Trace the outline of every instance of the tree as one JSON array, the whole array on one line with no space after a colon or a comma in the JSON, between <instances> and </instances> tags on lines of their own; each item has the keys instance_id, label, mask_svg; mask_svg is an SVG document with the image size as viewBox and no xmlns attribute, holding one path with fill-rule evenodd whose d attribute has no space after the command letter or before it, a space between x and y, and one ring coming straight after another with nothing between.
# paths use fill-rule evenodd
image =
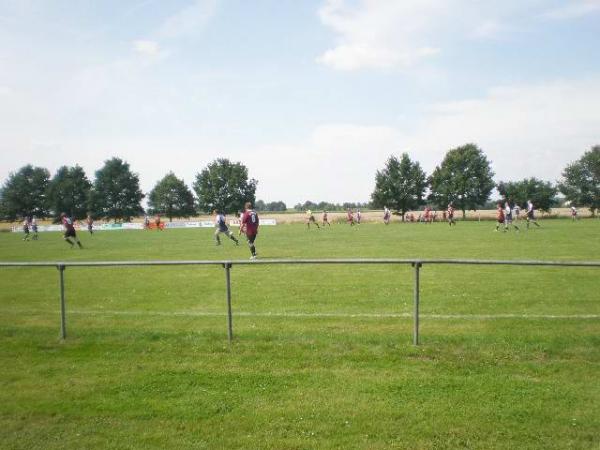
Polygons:
<instances>
[{"instance_id":1,"label":"tree","mask_svg":"<svg viewBox=\"0 0 600 450\"><path fill-rule=\"evenodd\" d=\"M225 213L233 213L243 210L245 202L250 202L254 204L256 187L258 182L254 179L248 179L248 170L244 165L238 162L234 164L227 159L220 158L214 161L196 175L196 180L193 187L198 199L198 208L203 211L210 212L215 209L223 211Z\"/></svg>"},{"instance_id":2,"label":"tree","mask_svg":"<svg viewBox=\"0 0 600 450\"><path fill-rule=\"evenodd\" d=\"M96 176L93 187L90 194L90 202L92 210L97 217L103 217L108 219L121 220L123 219L128 220L133 216L141 215L144 211L140 204L144 196L139 187L139 179L138 175L131 172L129 164L118 158L113 158L106 161L104 165L100 170L96 171Z\"/></svg>"},{"instance_id":3,"label":"tree","mask_svg":"<svg viewBox=\"0 0 600 450\"><path fill-rule=\"evenodd\" d=\"M257 211L265 211L267 207L265 202L262 200L257 200L254 206Z\"/></svg>"},{"instance_id":4,"label":"tree","mask_svg":"<svg viewBox=\"0 0 600 450\"><path fill-rule=\"evenodd\" d=\"M266 205L266 210L275 212L280 211L282 212L287 210L287 208L286 204L282 201L274 201L276 202L271 202Z\"/></svg>"},{"instance_id":5,"label":"tree","mask_svg":"<svg viewBox=\"0 0 600 450\"><path fill-rule=\"evenodd\" d=\"M550 183L532 177L532 178L514 182L499 182L496 187L499 193L505 198L513 203L525 208L528 200L531 200L537 209L545 212L549 212L551 208L557 204L556 194L558 189Z\"/></svg>"},{"instance_id":6,"label":"tree","mask_svg":"<svg viewBox=\"0 0 600 450\"><path fill-rule=\"evenodd\" d=\"M34 215L41 218L48 216L48 205L46 193L50 177L50 173L47 169L30 165L26 165L20 169L15 173L10 173L7 180L1 189L0 197L2 202L1 210L5 219L9 220L13 220L27 216Z\"/></svg>"},{"instance_id":7,"label":"tree","mask_svg":"<svg viewBox=\"0 0 600 450\"><path fill-rule=\"evenodd\" d=\"M89 205L88 203L90 190L92 186L84 171L79 165L72 167L63 166L59 168L49 184L47 194L49 207L54 217L55 221L59 221L61 212L65 212L75 219L81 219L85 217L87 213Z\"/></svg>"},{"instance_id":8,"label":"tree","mask_svg":"<svg viewBox=\"0 0 600 450\"><path fill-rule=\"evenodd\" d=\"M166 215L171 222L173 217L188 217L195 214L194 199L192 192L185 184L183 180L179 179L170 171L164 178L157 183L149 195L149 212L152 214L159 214Z\"/></svg>"},{"instance_id":9,"label":"tree","mask_svg":"<svg viewBox=\"0 0 600 450\"><path fill-rule=\"evenodd\" d=\"M568 165L564 170L562 175L563 179L559 184L559 189L572 204L589 207L593 217L596 211L600 208L600 146L594 146L578 160Z\"/></svg>"},{"instance_id":10,"label":"tree","mask_svg":"<svg viewBox=\"0 0 600 450\"><path fill-rule=\"evenodd\" d=\"M384 169L376 172L375 181L375 189L371 196L373 205L380 208L387 206L401 215L403 220L406 212L415 209L424 204L425 191L427 187L427 178L425 173L418 162L412 162L407 153L403 153L399 161L393 154L388 160Z\"/></svg>"},{"instance_id":11,"label":"tree","mask_svg":"<svg viewBox=\"0 0 600 450\"><path fill-rule=\"evenodd\" d=\"M448 151L440 166L436 167L429 179L431 192L428 198L439 208L444 208L451 202L462 211L464 219L466 210L476 210L485 203L494 187L493 176L494 174L484 153L474 144L468 144Z\"/></svg>"}]
</instances>

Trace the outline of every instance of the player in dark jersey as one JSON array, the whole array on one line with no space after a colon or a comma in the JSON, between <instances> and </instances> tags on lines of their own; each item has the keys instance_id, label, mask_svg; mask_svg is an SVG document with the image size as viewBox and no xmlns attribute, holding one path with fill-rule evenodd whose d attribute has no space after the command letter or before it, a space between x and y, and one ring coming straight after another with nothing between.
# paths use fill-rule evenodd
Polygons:
<instances>
[{"instance_id":1,"label":"player in dark jersey","mask_svg":"<svg viewBox=\"0 0 600 450\"><path fill-rule=\"evenodd\" d=\"M64 240L70 244L72 249L76 242L78 246L81 250L83 247L81 243L77 237L75 228L74 227L73 222L71 218L67 217L66 213L62 212L60 216L61 217L61 221L65 229L64 234Z\"/></svg>"},{"instance_id":2,"label":"player in dark jersey","mask_svg":"<svg viewBox=\"0 0 600 450\"><path fill-rule=\"evenodd\" d=\"M257 256L255 245L255 240L258 232L259 222L259 218L257 213L252 209L252 204L249 202L245 202L245 210L242 216L240 224L240 233L243 231L246 235L248 243L251 253L251 260L255 260Z\"/></svg>"},{"instance_id":3,"label":"player in dark jersey","mask_svg":"<svg viewBox=\"0 0 600 450\"><path fill-rule=\"evenodd\" d=\"M215 227L216 229L214 235L215 240L217 246L221 244L220 238L220 234L223 233L236 243L236 245L239 245L239 241L229 229L226 223L225 215L217 210L214 210L215 220Z\"/></svg>"},{"instance_id":4,"label":"player in dark jersey","mask_svg":"<svg viewBox=\"0 0 600 450\"><path fill-rule=\"evenodd\" d=\"M351 209L348 209L347 212L347 221L351 227L355 225L353 213Z\"/></svg>"},{"instance_id":5,"label":"player in dark jersey","mask_svg":"<svg viewBox=\"0 0 600 450\"><path fill-rule=\"evenodd\" d=\"M497 223L495 231L499 231L500 226L505 224L505 217L504 210L500 202L498 202L497 205ZM506 231L506 230L507 229L503 230Z\"/></svg>"},{"instance_id":6,"label":"player in dark jersey","mask_svg":"<svg viewBox=\"0 0 600 450\"><path fill-rule=\"evenodd\" d=\"M331 226L331 224L328 220L328 212L325 210L324 210L322 218L322 225L324 228L326 224L329 226Z\"/></svg>"},{"instance_id":7,"label":"player in dark jersey","mask_svg":"<svg viewBox=\"0 0 600 450\"><path fill-rule=\"evenodd\" d=\"M449 226L456 225L456 223L454 219L454 210L452 202L451 201L448 205L447 210L447 219Z\"/></svg>"}]
</instances>

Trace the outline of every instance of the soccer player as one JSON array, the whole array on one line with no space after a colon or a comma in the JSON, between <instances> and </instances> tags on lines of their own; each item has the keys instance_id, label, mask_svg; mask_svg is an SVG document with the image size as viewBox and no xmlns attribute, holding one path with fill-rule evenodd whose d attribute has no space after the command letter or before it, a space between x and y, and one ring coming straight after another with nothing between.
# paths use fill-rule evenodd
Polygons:
<instances>
[{"instance_id":1,"label":"soccer player","mask_svg":"<svg viewBox=\"0 0 600 450\"><path fill-rule=\"evenodd\" d=\"M510 225L511 225L515 228L517 232L519 232L519 228L517 225L513 224L512 215L512 209L508 200L506 200L504 208L505 222L505 231L507 231L508 230Z\"/></svg>"},{"instance_id":2,"label":"soccer player","mask_svg":"<svg viewBox=\"0 0 600 450\"><path fill-rule=\"evenodd\" d=\"M29 228L30 226L29 220L26 216L23 221L23 228L24 236L22 240L24 241L28 241L29 240L30 230Z\"/></svg>"},{"instance_id":3,"label":"soccer player","mask_svg":"<svg viewBox=\"0 0 600 450\"><path fill-rule=\"evenodd\" d=\"M311 223L317 226L318 230L320 227L318 223L317 223L313 214L311 210L309 208L306 212L307 220L307 226L309 230L310 228Z\"/></svg>"},{"instance_id":4,"label":"soccer player","mask_svg":"<svg viewBox=\"0 0 600 450\"><path fill-rule=\"evenodd\" d=\"M391 215L390 210L386 207L388 206L384 206L384 213L383 220L385 225L388 225L390 221L390 217Z\"/></svg>"},{"instance_id":5,"label":"soccer player","mask_svg":"<svg viewBox=\"0 0 600 450\"><path fill-rule=\"evenodd\" d=\"M150 220L147 214L146 216L145 214L144 219L143 226L145 230L151 229L150 228Z\"/></svg>"},{"instance_id":6,"label":"soccer player","mask_svg":"<svg viewBox=\"0 0 600 450\"><path fill-rule=\"evenodd\" d=\"M360 209L357 209L356 218L358 219L356 220L357 224L360 224L361 222L361 213Z\"/></svg>"},{"instance_id":7,"label":"soccer player","mask_svg":"<svg viewBox=\"0 0 600 450\"><path fill-rule=\"evenodd\" d=\"M239 241L229 229L226 223L226 219L223 213L216 210L214 210L215 220L215 227L216 229L214 235L215 240L217 246L221 244L220 238L220 234L223 233L236 243L236 245L239 245Z\"/></svg>"},{"instance_id":8,"label":"soccer player","mask_svg":"<svg viewBox=\"0 0 600 450\"><path fill-rule=\"evenodd\" d=\"M325 210L324 210L322 218L322 225L324 228L326 223L329 226L331 226L331 224L328 220L328 212Z\"/></svg>"},{"instance_id":9,"label":"soccer player","mask_svg":"<svg viewBox=\"0 0 600 450\"><path fill-rule=\"evenodd\" d=\"M351 227L355 225L354 220L354 218L352 210L349 208L348 207L347 214L347 221Z\"/></svg>"},{"instance_id":10,"label":"soccer player","mask_svg":"<svg viewBox=\"0 0 600 450\"><path fill-rule=\"evenodd\" d=\"M572 220L573 222L577 220L577 216L578 212L576 207L573 204L570 208L571 210L571 214Z\"/></svg>"},{"instance_id":11,"label":"soccer player","mask_svg":"<svg viewBox=\"0 0 600 450\"><path fill-rule=\"evenodd\" d=\"M432 223L432 210L428 205L424 210L424 222L427 223Z\"/></svg>"},{"instance_id":12,"label":"soccer player","mask_svg":"<svg viewBox=\"0 0 600 450\"><path fill-rule=\"evenodd\" d=\"M541 227L540 226L535 219L535 212L534 206L531 200L528 200L527 203L527 218L526 216L527 222L527 229L529 229L530 223L531 222L533 222L537 227Z\"/></svg>"},{"instance_id":13,"label":"soccer player","mask_svg":"<svg viewBox=\"0 0 600 450\"><path fill-rule=\"evenodd\" d=\"M160 214L157 214L155 220L155 225L157 230L162 231L164 226L161 221L161 219Z\"/></svg>"},{"instance_id":14,"label":"soccer player","mask_svg":"<svg viewBox=\"0 0 600 450\"><path fill-rule=\"evenodd\" d=\"M93 236L93 220L90 214L88 214L86 218L87 229L91 236L92 234Z\"/></svg>"},{"instance_id":15,"label":"soccer player","mask_svg":"<svg viewBox=\"0 0 600 450\"><path fill-rule=\"evenodd\" d=\"M447 218L449 226L456 225L456 223L453 218L454 214L454 210L452 202L451 201L448 205L447 210Z\"/></svg>"},{"instance_id":16,"label":"soccer player","mask_svg":"<svg viewBox=\"0 0 600 450\"><path fill-rule=\"evenodd\" d=\"M259 219L258 215L252 208L251 202L245 202L245 210L242 216L240 224L240 233L243 231L246 235L251 254L250 260L255 260L257 256L255 245L255 241L258 231L259 223Z\"/></svg>"},{"instance_id":17,"label":"soccer player","mask_svg":"<svg viewBox=\"0 0 600 450\"><path fill-rule=\"evenodd\" d=\"M80 249L84 248L77 237L73 222L71 218L67 217L66 213L62 212L60 216L61 217L61 221L63 225L65 230L64 235L64 240L70 244L72 249L76 242ZM74 241L71 240L72 237Z\"/></svg>"},{"instance_id":18,"label":"soccer player","mask_svg":"<svg viewBox=\"0 0 600 450\"><path fill-rule=\"evenodd\" d=\"M32 240L38 240L38 227L37 220L35 216L32 216L31 223L31 229L33 232Z\"/></svg>"},{"instance_id":19,"label":"soccer player","mask_svg":"<svg viewBox=\"0 0 600 450\"><path fill-rule=\"evenodd\" d=\"M497 205L497 222L495 230L496 232L500 230L499 229L500 225L504 225L505 223L505 217L504 210L500 202L498 202ZM506 227L505 230L503 231L506 231Z\"/></svg>"}]
</instances>

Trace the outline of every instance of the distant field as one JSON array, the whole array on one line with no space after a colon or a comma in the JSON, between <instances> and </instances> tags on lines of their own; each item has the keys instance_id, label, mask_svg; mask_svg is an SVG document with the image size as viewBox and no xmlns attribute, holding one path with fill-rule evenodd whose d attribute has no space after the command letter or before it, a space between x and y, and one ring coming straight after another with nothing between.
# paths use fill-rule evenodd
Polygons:
<instances>
[{"instance_id":1,"label":"distant field","mask_svg":"<svg viewBox=\"0 0 600 450\"><path fill-rule=\"evenodd\" d=\"M351 448L600 449L600 269L572 269L478 266L424 266L421 279L422 346L412 346L412 272L410 267L370 266L233 266L232 281L235 341L227 344L224 270L218 267L70 268L65 271L69 337L64 343L59 340L58 270L53 269L0 268L0 449L125 448L328 449ZM462 222L450 229L446 224L365 224L353 228L339 224L320 231L297 223L261 228L257 244L260 258L440 258L600 260L600 220L554 220L542 222L542 228L516 233L493 232L493 222ZM223 246L214 246L211 229L80 233L85 250L70 249L58 233L42 233L38 242L23 242L18 233L0 233L0 261L60 261L182 259L247 259L250 251L223 238Z\"/></svg>"}]
</instances>

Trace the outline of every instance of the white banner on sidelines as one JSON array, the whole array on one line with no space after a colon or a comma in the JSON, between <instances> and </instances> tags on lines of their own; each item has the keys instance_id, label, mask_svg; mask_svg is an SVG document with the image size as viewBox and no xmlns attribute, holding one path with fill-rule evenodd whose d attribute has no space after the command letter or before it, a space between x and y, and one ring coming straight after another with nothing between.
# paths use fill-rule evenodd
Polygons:
<instances>
[{"instance_id":1,"label":"white banner on sidelines","mask_svg":"<svg viewBox=\"0 0 600 450\"><path fill-rule=\"evenodd\" d=\"M143 223L137 222L131 222L127 223L101 223L93 225L93 231L99 231L128 230L140 230L144 229ZM179 221L177 222L164 222L165 228L170 228L174 229L179 228L213 228L215 225L213 221ZM38 225L38 232L52 232L63 231L64 229L62 225L56 224L58 225ZM273 219L261 219L260 225L276 225L276 221ZM76 222L74 226L78 230L87 230L87 225ZM22 227L15 226L11 228L13 232L24 232ZM239 220L230 220L230 226L239 226Z\"/></svg>"}]
</instances>

